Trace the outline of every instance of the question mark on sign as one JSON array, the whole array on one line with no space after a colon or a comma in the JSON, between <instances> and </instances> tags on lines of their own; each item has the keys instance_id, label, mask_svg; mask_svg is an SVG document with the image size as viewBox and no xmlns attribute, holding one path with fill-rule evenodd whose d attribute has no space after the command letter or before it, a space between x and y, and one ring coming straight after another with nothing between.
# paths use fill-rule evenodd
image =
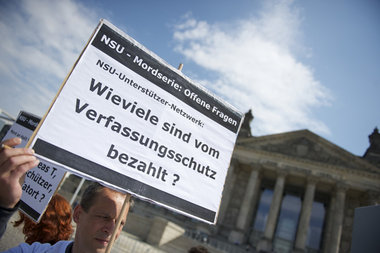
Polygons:
<instances>
[{"instance_id":1,"label":"question mark on sign","mask_svg":"<svg viewBox=\"0 0 380 253\"><path fill-rule=\"evenodd\" d=\"M175 185L178 180L179 182L180 176L176 174L173 174L175 178L173 181L172 185Z\"/></svg>"},{"instance_id":2,"label":"question mark on sign","mask_svg":"<svg viewBox=\"0 0 380 253\"><path fill-rule=\"evenodd\" d=\"M40 202L45 198L45 194L42 194L42 196L40 200L38 201Z\"/></svg>"}]
</instances>

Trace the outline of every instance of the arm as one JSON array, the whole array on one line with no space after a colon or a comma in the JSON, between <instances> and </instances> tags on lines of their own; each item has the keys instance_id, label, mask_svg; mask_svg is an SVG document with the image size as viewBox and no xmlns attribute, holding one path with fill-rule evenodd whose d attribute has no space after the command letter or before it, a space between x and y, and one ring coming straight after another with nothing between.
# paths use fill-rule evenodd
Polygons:
<instances>
[{"instance_id":1,"label":"arm","mask_svg":"<svg viewBox=\"0 0 380 253\"><path fill-rule=\"evenodd\" d=\"M23 180L25 173L30 169L38 165L38 161L34 155L34 151L27 148L8 148L13 147L21 143L21 139L17 138L13 138L3 142L0 148L0 239L5 230L7 222L17 208L17 204L21 198L22 192L21 183Z\"/></svg>"},{"instance_id":2,"label":"arm","mask_svg":"<svg viewBox=\"0 0 380 253\"><path fill-rule=\"evenodd\" d=\"M7 224L9 220L15 211L17 211L18 207L18 205L14 206L16 207L9 209L10 208L6 208L0 207L0 239L4 233L6 229Z\"/></svg>"}]
</instances>

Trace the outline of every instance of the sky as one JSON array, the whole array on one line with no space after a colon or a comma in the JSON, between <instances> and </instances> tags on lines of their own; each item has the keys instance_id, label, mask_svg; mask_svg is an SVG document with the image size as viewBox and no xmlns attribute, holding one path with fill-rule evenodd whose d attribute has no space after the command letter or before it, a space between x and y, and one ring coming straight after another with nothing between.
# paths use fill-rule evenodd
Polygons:
<instances>
[{"instance_id":1,"label":"sky","mask_svg":"<svg viewBox=\"0 0 380 253\"><path fill-rule=\"evenodd\" d=\"M56 0L18 0L12 1L0 0L0 108L16 117L21 109L40 116L44 115L58 90L101 18L106 19L174 67L184 64L183 73L244 113L251 109L254 119L251 124L252 136L260 136L307 129L357 156L362 156L369 146L368 137L380 123L380 0L325 0L315 1L237 0L233 1L221 0L165 1L144 0L136 1Z\"/></svg>"}]
</instances>

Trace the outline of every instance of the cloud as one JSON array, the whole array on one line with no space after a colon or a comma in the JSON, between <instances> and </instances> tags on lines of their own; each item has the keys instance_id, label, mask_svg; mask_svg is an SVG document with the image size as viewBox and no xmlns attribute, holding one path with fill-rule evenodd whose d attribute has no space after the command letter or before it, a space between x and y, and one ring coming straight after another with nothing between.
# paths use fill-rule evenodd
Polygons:
<instances>
[{"instance_id":1,"label":"cloud","mask_svg":"<svg viewBox=\"0 0 380 253\"><path fill-rule=\"evenodd\" d=\"M302 44L302 36L300 32L301 19L299 10L292 8L292 1L267 1L260 13L256 17L227 24L223 23L210 24L204 21L194 19L191 15L186 15L183 21L175 28L174 37L176 44L176 50L187 58L202 67L217 74L217 78L197 80L208 88L244 112L251 108L255 118L252 124L252 134L258 135L289 131L306 128L324 134L329 134L329 130L325 124L312 116L312 108L329 105L331 98L329 90L325 87L314 77L312 69L296 59L298 54L309 51Z\"/></svg>"},{"instance_id":2,"label":"cloud","mask_svg":"<svg viewBox=\"0 0 380 253\"><path fill-rule=\"evenodd\" d=\"M25 1L11 1L2 3L0 10L0 36L3 40L0 44L0 73L2 77L0 84L2 91L0 107L10 107L14 105L10 112L16 116L19 110L25 110L43 116L58 89L88 40L98 21L94 12L71 0L63 0L57 1L41 0ZM20 100L23 108L18 108Z\"/></svg>"}]
</instances>

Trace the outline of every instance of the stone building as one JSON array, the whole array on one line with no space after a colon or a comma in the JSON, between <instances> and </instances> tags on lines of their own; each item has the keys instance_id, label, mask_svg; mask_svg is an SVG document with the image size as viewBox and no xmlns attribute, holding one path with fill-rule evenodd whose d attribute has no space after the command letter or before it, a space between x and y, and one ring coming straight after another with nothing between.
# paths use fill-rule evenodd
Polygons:
<instances>
[{"instance_id":1,"label":"stone building","mask_svg":"<svg viewBox=\"0 0 380 253\"><path fill-rule=\"evenodd\" d=\"M350 252L351 235L353 226L354 209L361 206L375 205L380 203L380 168L363 158L357 157L311 132L307 130L297 131L267 136L240 138L236 146L230 171L222 203L222 208L218 223L219 233L225 236L230 242L247 243L254 245L257 250L281 252ZM378 138L379 134L376 130L371 136L375 139L374 135ZM376 157L373 152L371 158Z\"/></svg>"},{"instance_id":2,"label":"stone building","mask_svg":"<svg viewBox=\"0 0 380 253\"><path fill-rule=\"evenodd\" d=\"M350 249L355 207L378 205L380 201L380 136L377 127L369 137L370 145L363 157L356 156L308 130L302 130L257 137L251 135L249 124L253 117L248 111L237 141L233 154L225 185L217 223L216 225L209 225L143 201L136 200L136 205L129 215L125 230L137 238L165 252L186 252L190 246L203 243L214 252L278 252L349 253Z\"/></svg>"}]
</instances>

